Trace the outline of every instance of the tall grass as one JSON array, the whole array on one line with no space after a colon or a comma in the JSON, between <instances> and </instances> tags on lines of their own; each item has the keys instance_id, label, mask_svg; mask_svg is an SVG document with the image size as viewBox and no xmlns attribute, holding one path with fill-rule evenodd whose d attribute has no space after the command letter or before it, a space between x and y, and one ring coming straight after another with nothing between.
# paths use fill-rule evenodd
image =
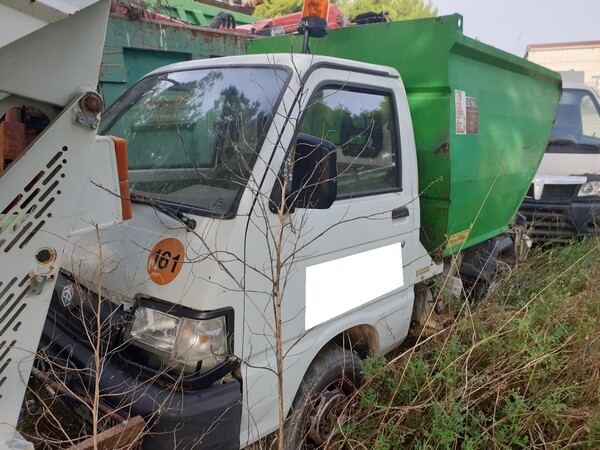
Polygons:
<instances>
[{"instance_id":1,"label":"tall grass","mask_svg":"<svg viewBox=\"0 0 600 450\"><path fill-rule=\"evenodd\" d=\"M351 448L382 449L529 449L600 448L600 240L589 239L572 245L534 250L527 261L514 270L504 274L496 289L475 307L455 301L450 325L390 361L382 358L369 359L364 366L368 382L359 393L358 407L341 429L346 445Z\"/></svg>"}]
</instances>

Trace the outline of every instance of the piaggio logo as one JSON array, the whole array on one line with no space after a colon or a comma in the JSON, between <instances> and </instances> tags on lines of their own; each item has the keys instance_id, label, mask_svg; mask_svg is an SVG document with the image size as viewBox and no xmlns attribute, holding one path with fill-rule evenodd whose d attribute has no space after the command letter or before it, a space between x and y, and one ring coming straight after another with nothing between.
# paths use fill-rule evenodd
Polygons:
<instances>
[{"instance_id":1,"label":"piaggio logo","mask_svg":"<svg viewBox=\"0 0 600 450\"><path fill-rule=\"evenodd\" d=\"M69 284L69 285L65 286L62 291L61 294L61 299L63 306L68 307L71 305L74 294L74 289L73 285Z\"/></svg>"}]
</instances>

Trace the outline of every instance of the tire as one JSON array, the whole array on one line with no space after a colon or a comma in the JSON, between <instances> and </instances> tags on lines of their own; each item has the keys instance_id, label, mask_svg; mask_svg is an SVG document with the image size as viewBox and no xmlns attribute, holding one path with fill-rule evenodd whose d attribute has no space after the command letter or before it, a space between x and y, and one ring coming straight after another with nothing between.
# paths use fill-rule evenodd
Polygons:
<instances>
[{"instance_id":1,"label":"tire","mask_svg":"<svg viewBox=\"0 0 600 450\"><path fill-rule=\"evenodd\" d=\"M348 409L348 401L362 383L363 379L361 373L362 367L361 360L353 353L334 344L328 344L317 356L306 373L292 405L292 409L285 423L283 438L283 446L285 450L309 450L330 447L331 439L336 433L336 427L337 419Z\"/></svg>"}]
</instances>

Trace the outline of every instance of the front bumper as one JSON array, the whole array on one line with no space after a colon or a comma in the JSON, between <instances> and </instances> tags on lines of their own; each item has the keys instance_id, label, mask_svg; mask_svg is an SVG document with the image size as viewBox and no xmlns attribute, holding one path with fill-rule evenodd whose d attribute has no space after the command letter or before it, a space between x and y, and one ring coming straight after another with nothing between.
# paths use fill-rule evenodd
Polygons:
<instances>
[{"instance_id":1,"label":"front bumper","mask_svg":"<svg viewBox=\"0 0 600 450\"><path fill-rule=\"evenodd\" d=\"M106 408L125 418L141 415L149 426L149 433L143 437L143 449L197 448L202 449L239 449L239 437L241 421L241 383L230 377L231 381L201 389L190 389L181 383L167 384L160 380L135 371L113 350L119 333L118 313L112 311L113 323L107 326L102 339L102 367L99 382L100 401ZM96 373L94 356L88 335L72 323L67 323L66 318L71 316L82 323L80 314L73 313L73 305L64 306L59 294L55 292L48 317L44 326L38 358L40 367L55 380L82 397L92 394ZM61 290L70 281L62 275L55 290ZM76 413L87 409L67 398ZM92 304L97 297L87 292Z\"/></svg>"}]
</instances>

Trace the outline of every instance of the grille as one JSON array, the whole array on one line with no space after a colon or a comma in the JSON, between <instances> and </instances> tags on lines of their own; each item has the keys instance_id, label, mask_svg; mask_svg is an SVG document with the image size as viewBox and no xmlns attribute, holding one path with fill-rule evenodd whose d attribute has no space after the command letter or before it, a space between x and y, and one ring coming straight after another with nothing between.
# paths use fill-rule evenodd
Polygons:
<instances>
[{"instance_id":1,"label":"grille","mask_svg":"<svg viewBox=\"0 0 600 450\"><path fill-rule=\"evenodd\" d=\"M549 208L537 207L526 207L524 204L519 211L526 219L527 233L535 240L542 240L565 241L571 240L576 235L578 231L567 216L560 211Z\"/></svg>"}]
</instances>

